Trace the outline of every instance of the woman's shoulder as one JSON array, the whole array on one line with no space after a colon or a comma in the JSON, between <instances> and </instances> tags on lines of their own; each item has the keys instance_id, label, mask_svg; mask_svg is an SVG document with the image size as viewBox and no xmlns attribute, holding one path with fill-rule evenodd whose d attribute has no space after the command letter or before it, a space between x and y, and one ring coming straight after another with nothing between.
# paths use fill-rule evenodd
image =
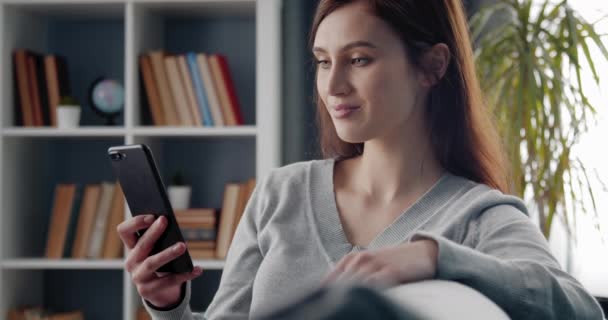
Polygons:
<instances>
[{"instance_id":1,"label":"woman's shoulder","mask_svg":"<svg viewBox=\"0 0 608 320\"><path fill-rule=\"evenodd\" d=\"M497 189L491 187L484 183L477 182L462 176L448 174L450 182L461 187L454 197L451 205L461 207L464 211L474 212L480 215L487 212L494 212L498 211L503 212L507 211L511 213L523 216L528 216L529 214L527 207L522 199L515 195L504 193Z\"/></svg>"},{"instance_id":2,"label":"woman's shoulder","mask_svg":"<svg viewBox=\"0 0 608 320\"><path fill-rule=\"evenodd\" d=\"M312 176L323 176L332 172L333 159L323 159L321 160L313 160L296 162L272 169L260 179L257 189L265 195L275 197L294 192L304 192L308 187Z\"/></svg>"},{"instance_id":3,"label":"woman's shoulder","mask_svg":"<svg viewBox=\"0 0 608 320\"><path fill-rule=\"evenodd\" d=\"M332 168L330 167L333 162L333 159L321 159L319 160L313 160L296 162L272 169L268 174L265 179L269 185L273 185L289 183L301 184L307 181L309 175L318 173L325 174L326 169L329 172Z\"/></svg>"}]
</instances>

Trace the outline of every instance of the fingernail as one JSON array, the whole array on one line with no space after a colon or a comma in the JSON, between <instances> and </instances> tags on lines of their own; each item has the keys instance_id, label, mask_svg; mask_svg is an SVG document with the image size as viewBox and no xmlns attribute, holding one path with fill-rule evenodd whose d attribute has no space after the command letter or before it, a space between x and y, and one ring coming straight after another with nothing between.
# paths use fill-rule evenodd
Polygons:
<instances>
[{"instance_id":1,"label":"fingernail","mask_svg":"<svg viewBox=\"0 0 608 320\"><path fill-rule=\"evenodd\" d=\"M182 243L179 243L175 245L174 246L173 250L176 252L180 251L182 248Z\"/></svg>"},{"instance_id":2,"label":"fingernail","mask_svg":"<svg viewBox=\"0 0 608 320\"><path fill-rule=\"evenodd\" d=\"M193 271L194 276L195 275L198 275L202 273L202 268L198 266L196 266Z\"/></svg>"},{"instance_id":3,"label":"fingernail","mask_svg":"<svg viewBox=\"0 0 608 320\"><path fill-rule=\"evenodd\" d=\"M153 222L155 219L156 218L152 215L148 215L144 218L144 222L148 223L148 224Z\"/></svg>"}]
</instances>

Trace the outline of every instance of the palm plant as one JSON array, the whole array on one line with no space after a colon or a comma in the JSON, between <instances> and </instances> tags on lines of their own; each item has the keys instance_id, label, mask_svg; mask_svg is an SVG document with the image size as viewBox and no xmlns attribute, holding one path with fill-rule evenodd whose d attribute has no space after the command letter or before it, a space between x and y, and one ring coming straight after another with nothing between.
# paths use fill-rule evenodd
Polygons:
<instances>
[{"instance_id":1,"label":"palm plant","mask_svg":"<svg viewBox=\"0 0 608 320\"><path fill-rule=\"evenodd\" d=\"M608 59L608 51L600 36L594 29L595 22L590 24L568 5L568 1L499 0L494 4L482 8L470 19L471 35L475 42L475 57L480 80L488 103L497 118L499 129L512 164L513 190L518 196L532 200L543 233L548 239L555 216L562 218L569 234L573 235L577 212L590 212L588 205L584 205L582 194L590 196L594 218L598 218L591 178L595 177L600 181L596 173L593 177L581 161L570 152L581 136L596 119L596 109L587 98L581 79L581 69L584 63L589 67L597 85L600 80L593 59ZM600 56L591 57L590 45L595 45L601 52Z\"/></svg>"}]
</instances>

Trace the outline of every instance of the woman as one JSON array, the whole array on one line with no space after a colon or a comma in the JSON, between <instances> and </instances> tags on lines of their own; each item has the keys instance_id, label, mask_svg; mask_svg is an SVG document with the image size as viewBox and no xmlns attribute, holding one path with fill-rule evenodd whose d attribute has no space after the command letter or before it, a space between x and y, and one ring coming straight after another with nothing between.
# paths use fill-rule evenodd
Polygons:
<instances>
[{"instance_id":1,"label":"woman","mask_svg":"<svg viewBox=\"0 0 608 320\"><path fill-rule=\"evenodd\" d=\"M275 170L261 181L254 191L232 242L218 291L205 314L192 314L189 307L190 281L203 271L198 267L190 274L159 277L153 270L184 253L184 243L148 258L150 248L166 225L165 218L139 217L124 221L117 230L130 250L126 265L148 309L155 319L189 319L244 318L256 316L294 292L301 292L339 280L355 281L384 288L399 284L435 278L458 281L479 291L492 300L514 319L593 319L602 317L599 306L578 282L560 269L539 230L531 223L522 200L509 195L507 167L496 133L483 105L475 73L466 22L460 0L363 0L357 1L321 0L310 32L312 51L317 61L316 86L321 143L325 159L293 164ZM137 243L135 230L151 227Z\"/></svg>"}]
</instances>

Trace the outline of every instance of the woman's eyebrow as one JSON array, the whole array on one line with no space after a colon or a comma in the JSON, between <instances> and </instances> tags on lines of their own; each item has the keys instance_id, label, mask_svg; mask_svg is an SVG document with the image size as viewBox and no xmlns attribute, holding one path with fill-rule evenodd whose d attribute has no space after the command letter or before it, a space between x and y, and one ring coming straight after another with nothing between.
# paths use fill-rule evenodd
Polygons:
<instances>
[{"instance_id":1,"label":"woman's eyebrow","mask_svg":"<svg viewBox=\"0 0 608 320\"><path fill-rule=\"evenodd\" d=\"M365 47L373 49L377 49L377 46L367 41L355 41L350 43L349 43L341 47L339 51L344 51L357 47ZM326 52L325 48L319 47L313 47L312 51L315 52Z\"/></svg>"}]
</instances>

